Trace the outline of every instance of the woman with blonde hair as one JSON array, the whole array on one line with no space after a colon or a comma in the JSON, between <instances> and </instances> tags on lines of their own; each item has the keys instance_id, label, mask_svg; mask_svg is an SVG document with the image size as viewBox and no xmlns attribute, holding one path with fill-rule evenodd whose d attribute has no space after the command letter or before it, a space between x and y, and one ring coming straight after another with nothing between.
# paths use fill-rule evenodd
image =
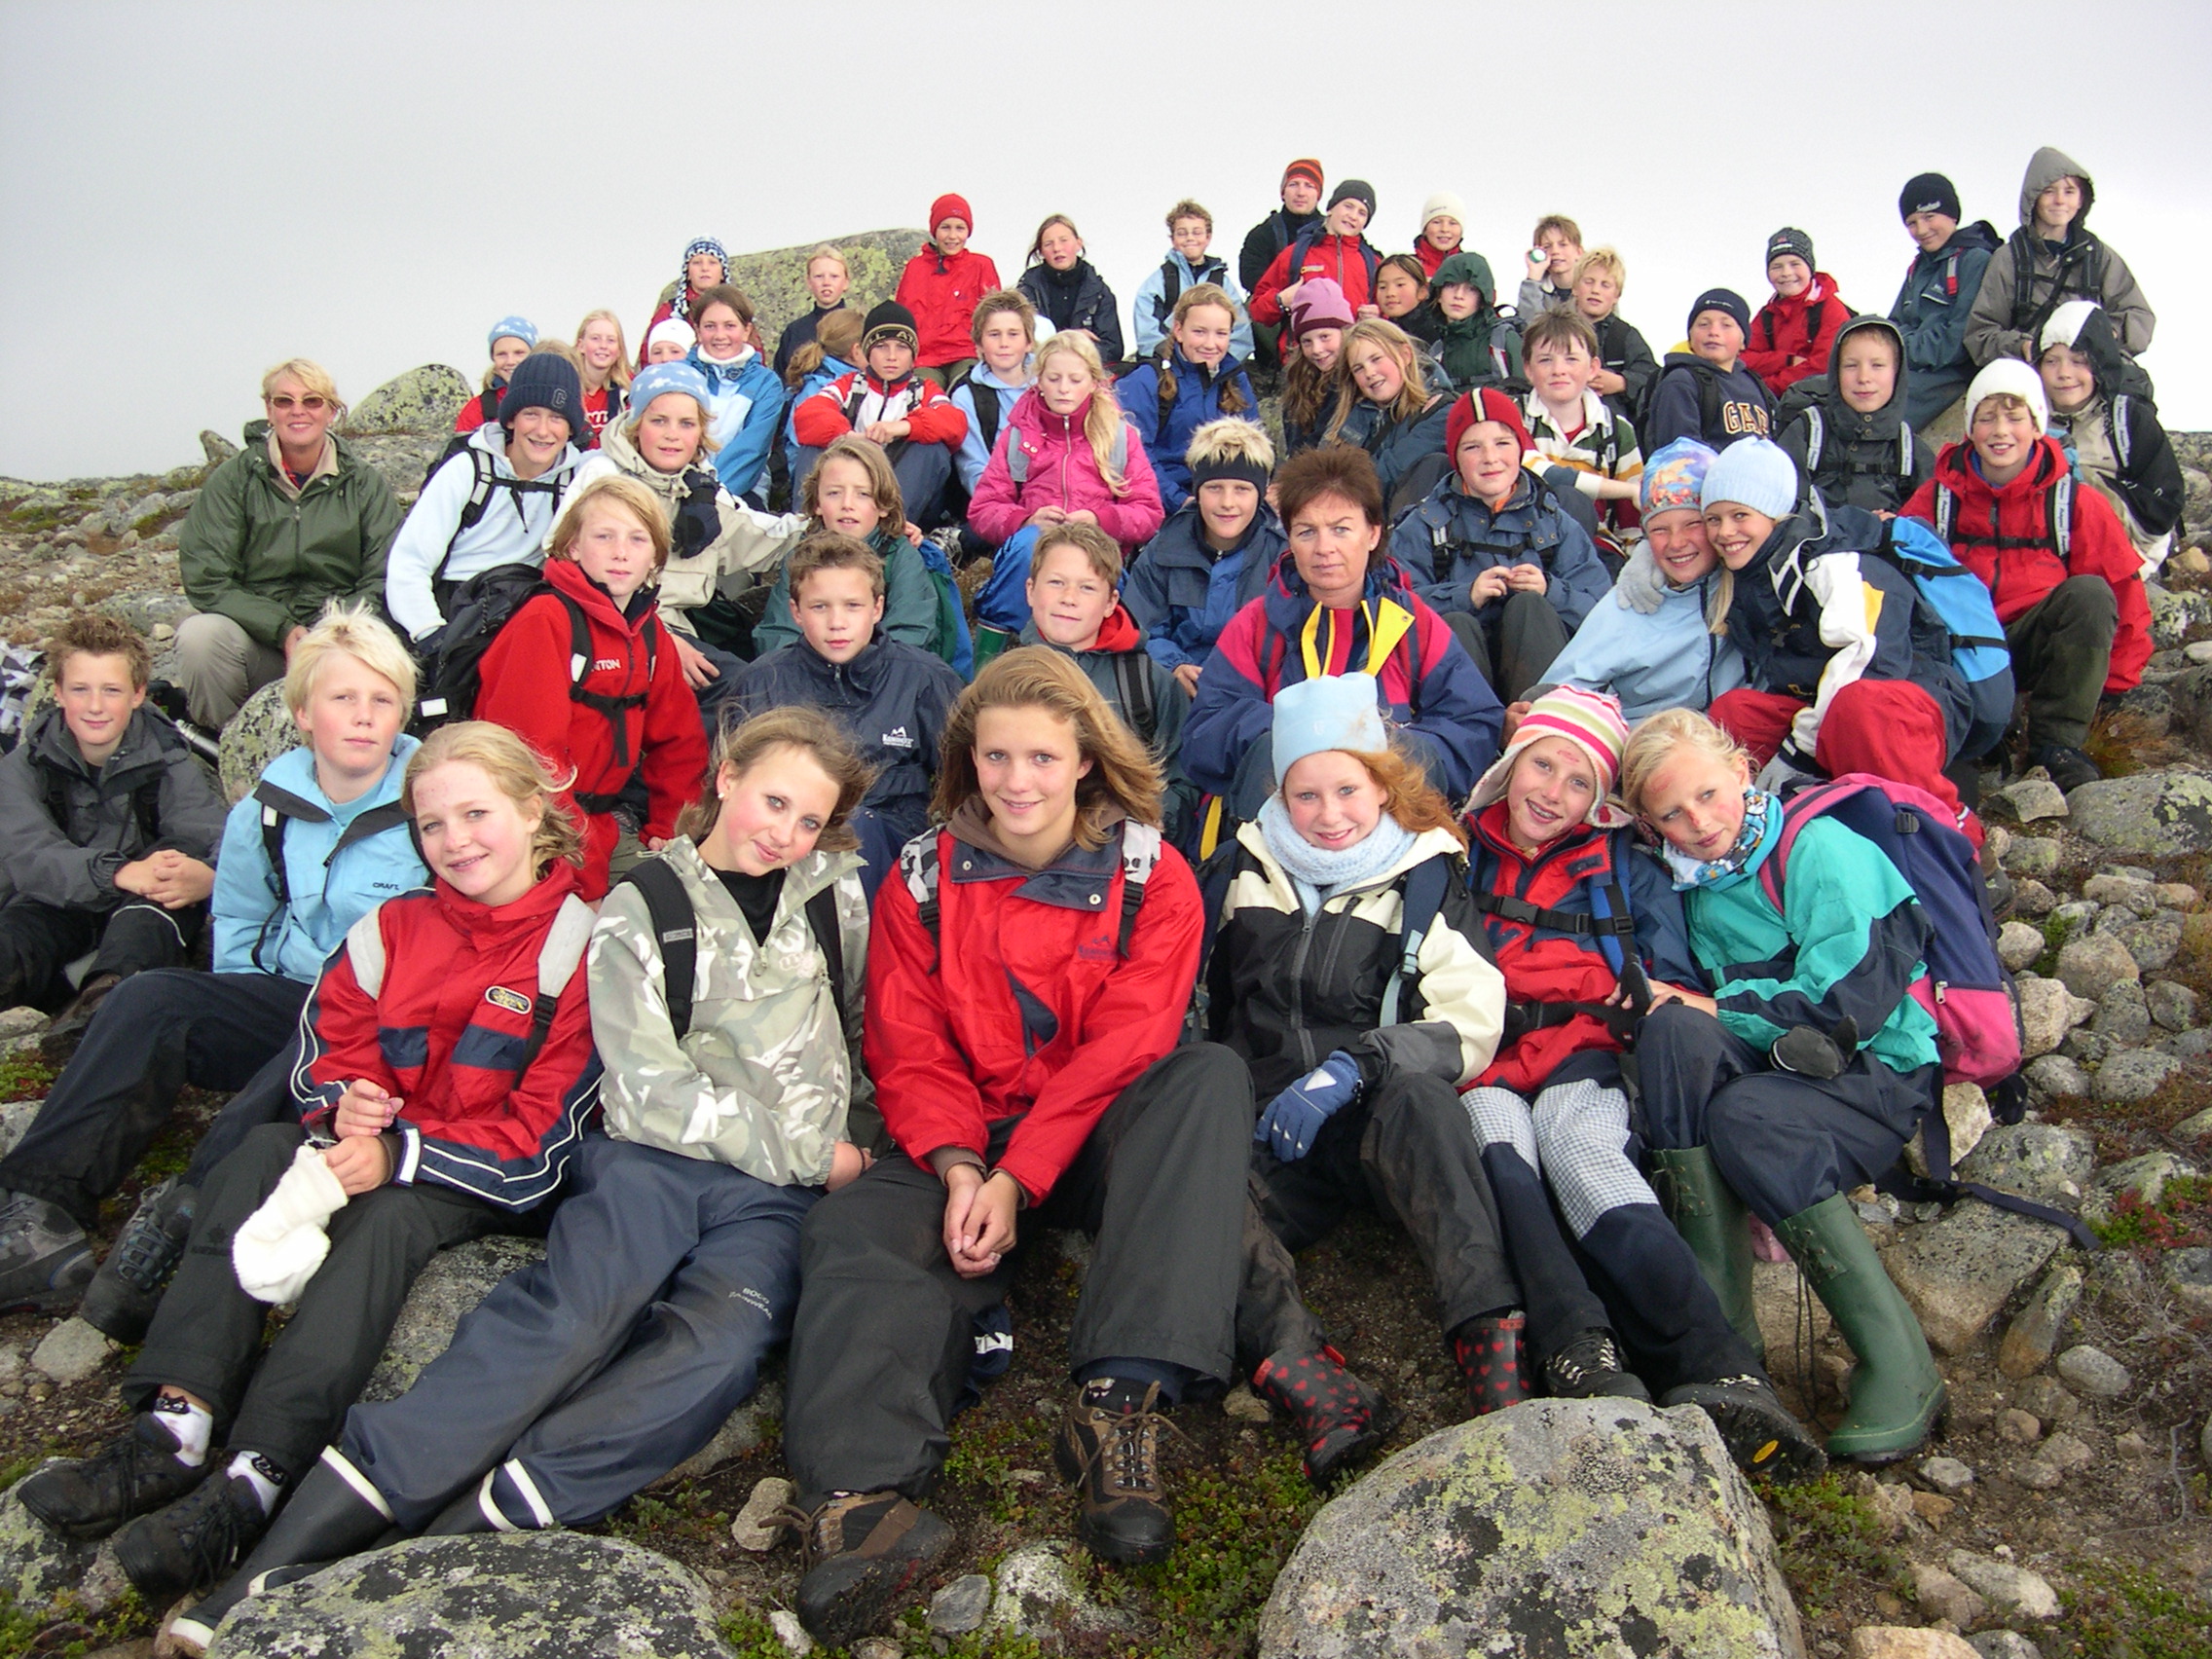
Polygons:
<instances>
[{"instance_id":1,"label":"woman with blonde hair","mask_svg":"<svg viewBox=\"0 0 2212 1659\"><path fill-rule=\"evenodd\" d=\"M1175 1540L1158 1457L1163 1414L1191 1384L1231 1375L1252 1103L1242 1064L1217 1045L1176 1047L1205 923L1191 869L1158 832L1161 781L1156 763L1069 657L1033 645L995 658L953 709L936 790L940 828L910 841L877 899L869 950L866 1060L895 1152L813 1209L804 1228L784 1447L805 1521L799 1618L820 1641L840 1646L875 1627L953 1540L945 1522L919 1507L949 1449L945 1428L969 1372L974 1320L1004 1300L1018 1234L1035 1225L1079 1226L1097 1240L1068 1343L1073 1384L1054 1446L1060 1474L1081 1489L1078 1533L1098 1556L1127 1565L1163 1560Z\"/></svg>"}]
</instances>

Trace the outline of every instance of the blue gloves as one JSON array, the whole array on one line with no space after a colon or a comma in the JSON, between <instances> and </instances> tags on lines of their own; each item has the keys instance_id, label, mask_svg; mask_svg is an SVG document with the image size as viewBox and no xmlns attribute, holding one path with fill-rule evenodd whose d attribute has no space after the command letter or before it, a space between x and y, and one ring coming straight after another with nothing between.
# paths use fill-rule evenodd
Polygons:
<instances>
[{"instance_id":1,"label":"blue gloves","mask_svg":"<svg viewBox=\"0 0 2212 1659\"><path fill-rule=\"evenodd\" d=\"M1337 1111L1353 1101L1361 1088L1361 1075L1356 1061L1345 1051L1334 1051L1316 1070L1283 1089L1266 1108L1255 1126L1254 1141L1270 1146L1278 1161L1292 1161L1307 1155L1325 1122Z\"/></svg>"}]
</instances>

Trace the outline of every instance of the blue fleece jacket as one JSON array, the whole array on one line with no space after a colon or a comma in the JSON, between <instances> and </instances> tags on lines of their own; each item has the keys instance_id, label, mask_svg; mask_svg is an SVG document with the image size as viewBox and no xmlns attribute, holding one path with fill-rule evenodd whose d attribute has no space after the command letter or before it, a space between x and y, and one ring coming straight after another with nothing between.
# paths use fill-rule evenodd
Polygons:
<instances>
[{"instance_id":1,"label":"blue fleece jacket","mask_svg":"<svg viewBox=\"0 0 2212 1659\"><path fill-rule=\"evenodd\" d=\"M720 446L713 461L722 484L733 497L748 497L761 484L776 431L785 412L785 388L768 364L750 348L736 362L719 363L706 359L695 345L685 360L707 378L712 400L711 432Z\"/></svg>"},{"instance_id":2,"label":"blue fleece jacket","mask_svg":"<svg viewBox=\"0 0 2212 1659\"><path fill-rule=\"evenodd\" d=\"M1160 265L1153 266L1137 287L1130 307L1135 356L1151 356L1165 337L1173 303L1165 291L1170 265L1178 272L1177 295L1209 280L1224 289L1235 303L1231 351L1239 361L1249 361L1253 350L1246 298L1227 263L1208 253L1196 267L1170 248Z\"/></svg>"},{"instance_id":3,"label":"blue fleece jacket","mask_svg":"<svg viewBox=\"0 0 2212 1659\"><path fill-rule=\"evenodd\" d=\"M1959 227L1940 250L1917 253L1889 314L1904 338L1908 374L1904 419L1918 427L1942 412L1965 391L1975 370L1965 342L1968 321L1991 258L2002 241L1985 220Z\"/></svg>"},{"instance_id":4,"label":"blue fleece jacket","mask_svg":"<svg viewBox=\"0 0 2212 1659\"><path fill-rule=\"evenodd\" d=\"M1588 533L1551 499L1538 480L1524 471L1503 506L1494 510L1465 491L1456 471L1399 520L1392 533L1391 554L1416 574L1422 597L1439 611L1472 611L1469 589L1476 576L1490 569L1516 564L1538 564L1547 577L1546 595L1569 631L1577 628L1611 586L1611 578Z\"/></svg>"},{"instance_id":5,"label":"blue fleece jacket","mask_svg":"<svg viewBox=\"0 0 2212 1659\"><path fill-rule=\"evenodd\" d=\"M1715 571L1685 589L1663 585L1660 608L1649 615L1637 612L1614 591L1597 602L1544 678L1551 683L1614 694L1631 723L1665 709L1682 706L1704 712L1714 698L1746 683L1742 653L1727 634L1713 635L1707 624L1707 605L1719 574ZM1648 562L1650 554L1641 549L1632 557Z\"/></svg>"},{"instance_id":6,"label":"blue fleece jacket","mask_svg":"<svg viewBox=\"0 0 2212 1659\"><path fill-rule=\"evenodd\" d=\"M1224 382L1234 380L1240 396L1242 417L1258 421L1258 400L1237 357L1225 358L1218 371L1210 373L1188 361L1177 349L1171 355L1177 382L1175 400L1163 423L1161 412L1158 359L1141 365L1116 385L1117 396L1142 440L1156 475L1165 511L1175 513L1189 498L1192 480L1186 457L1192 434L1198 426L1222 416L1221 398Z\"/></svg>"},{"instance_id":7,"label":"blue fleece jacket","mask_svg":"<svg viewBox=\"0 0 2212 1659\"><path fill-rule=\"evenodd\" d=\"M994 391L999 406L993 438L1008 431L1014 407L1032 383L1028 379L1014 384L1003 381L979 360L970 376L952 388L949 396L968 418L968 427L955 456L955 465L963 486L972 497L991 458L991 447L986 447L976 402L977 386Z\"/></svg>"},{"instance_id":8,"label":"blue fleece jacket","mask_svg":"<svg viewBox=\"0 0 2212 1659\"><path fill-rule=\"evenodd\" d=\"M1238 545L1216 556L1206 544L1198 505L1194 499L1168 518L1160 533L1141 549L1125 580L1123 597L1129 613L1146 634L1147 649L1155 660L1171 671L1187 662L1202 668L1229 618L1262 592L1288 543L1277 518L1263 502Z\"/></svg>"}]
</instances>

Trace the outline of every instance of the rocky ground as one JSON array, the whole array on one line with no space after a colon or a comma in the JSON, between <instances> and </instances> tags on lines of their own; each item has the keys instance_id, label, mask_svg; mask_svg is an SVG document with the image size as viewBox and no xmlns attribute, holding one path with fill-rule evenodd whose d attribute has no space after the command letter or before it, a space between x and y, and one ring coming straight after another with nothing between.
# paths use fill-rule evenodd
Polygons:
<instances>
[{"instance_id":1,"label":"rocky ground","mask_svg":"<svg viewBox=\"0 0 2212 1659\"><path fill-rule=\"evenodd\" d=\"M2063 797L2039 775L1984 798L2021 900L2003 945L2021 977L2032 1057L2028 1121L1995 1129L1968 1092L1947 1102L1965 1175L2081 1212L2106 1242L2088 1256L2051 1228L1967 1199L1947 1211L1862 1192L1861 1215L1928 1328L1952 1392L1949 1419L1924 1454L1893 1468L1751 1494L1718 1468L1697 1420L1543 1406L1459 1431L1459 1398L1411 1247L1380 1222L1359 1221L1301 1261L1309 1295L1356 1371L1380 1381L1403 1411L1389 1468L1320 1513L1284 1428L1246 1391L1182 1415L1191 1443L1173 1448L1184 1545L1165 1567L1102 1573L1072 1544L1069 1502L1051 1471L1050 1438L1084 1252L1078 1239L1040 1240L1015 1279L1014 1368L959 1423L938 1504L961 1534L927 1604L865 1654L1789 1653L1835 1656L2212 1655L2212 559L2185 549L2155 595L2160 649L2143 686L2102 719L2093 747L2110 779ZM756 1523L779 1492L775 1381L698 1460L582 1538L451 1542L294 1591L226 1635L227 1652L431 1651L405 1637L485 1627L468 1651L778 1655L800 1643L787 1612L799 1567ZM165 641L178 614L174 528L205 470L196 463L159 477L0 485L0 636L34 643L73 605L108 605ZM0 1484L53 1456L89 1452L123 1426L113 1383L127 1357L79 1322L21 1314L0 1320ZM58 1544L0 1494L0 1652L141 1654L153 1622L99 1551ZM1787 1263L1760 1266L1761 1311L1777 1380L1807 1416L1832 1421L1850 1358ZM456 1252L424 1278L374 1388L392 1393L444 1343L454 1319L531 1245L496 1241ZM437 440L408 426L467 388L449 371L424 370L363 401L360 443L410 493ZM13 1138L51 1080L32 1042L42 1014L0 1013L0 1143ZM199 1098L102 1216L103 1246L145 1185L179 1167L214 1098ZM2190 548L2212 537L2212 437L2190 436ZM1674 1562L1653 1539L1691 1524L1714 1528L1715 1548ZM1375 1608L1442 1607L1423 1631L1393 1627ZM1599 1594L1566 1594L1620 1537ZM579 1603L577 1582L623 1587ZM1396 1540L1367 1577L1377 1539Z\"/></svg>"}]
</instances>

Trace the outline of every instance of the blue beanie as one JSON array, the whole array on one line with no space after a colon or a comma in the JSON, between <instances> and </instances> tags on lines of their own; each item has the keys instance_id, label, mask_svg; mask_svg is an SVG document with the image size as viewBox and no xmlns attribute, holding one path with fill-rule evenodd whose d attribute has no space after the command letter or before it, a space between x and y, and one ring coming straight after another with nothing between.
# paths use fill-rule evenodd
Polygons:
<instances>
[{"instance_id":1,"label":"blue beanie","mask_svg":"<svg viewBox=\"0 0 2212 1659\"><path fill-rule=\"evenodd\" d=\"M1698 316L1708 311L1719 311L1734 319L1748 343L1751 327L1751 311L1747 301L1734 291L1724 288L1714 288L1702 293L1691 307L1685 331L1694 329Z\"/></svg>"},{"instance_id":2,"label":"blue beanie","mask_svg":"<svg viewBox=\"0 0 2212 1659\"><path fill-rule=\"evenodd\" d=\"M1335 750L1371 754L1387 752L1389 744L1380 712L1378 685L1372 674L1353 673L1309 680L1281 688L1272 703L1272 756L1277 785L1296 761L1310 755Z\"/></svg>"},{"instance_id":3,"label":"blue beanie","mask_svg":"<svg viewBox=\"0 0 2212 1659\"><path fill-rule=\"evenodd\" d=\"M538 342L539 336L535 326L526 318L519 315L510 315L502 318L493 326L488 335L488 350L496 346L498 339L510 337L522 339L530 348L535 348Z\"/></svg>"},{"instance_id":4,"label":"blue beanie","mask_svg":"<svg viewBox=\"0 0 2212 1659\"><path fill-rule=\"evenodd\" d=\"M498 404L498 421L511 429L516 416L526 408L543 408L567 421L571 440L580 444L589 427L584 414L581 383L573 366L564 357L551 351L530 354L514 369Z\"/></svg>"},{"instance_id":5,"label":"blue beanie","mask_svg":"<svg viewBox=\"0 0 2212 1659\"><path fill-rule=\"evenodd\" d=\"M1707 471L1701 495L1701 505L1708 509L1719 502L1736 502L1778 521L1791 515L1797 498L1797 469L1787 453L1770 440L1749 436L1723 449Z\"/></svg>"},{"instance_id":6,"label":"blue beanie","mask_svg":"<svg viewBox=\"0 0 2212 1659\"><path fill-rule=\"evenodd\" d=\"M633 422L656 398L664 394L679 393L690 396L705 410L712 410L712 394L704 376L687 360L679 359L654 365L639 373L632 382L628 394L628 406L633 412Z\"/></svg>"},{"instance_id":7,"label":"blue beanie","mask_svg":"<svg viewBox=\"0 0 2212 1659\"><path fill-rule=\"evenodd\" d=\"M729 265L729 257L723 243L712 237L701 237L689 241L684 250L684 263L686 267L691 258L703 253L713 255L722 264L726 280Z\"/></svg>"}]
</instances>

